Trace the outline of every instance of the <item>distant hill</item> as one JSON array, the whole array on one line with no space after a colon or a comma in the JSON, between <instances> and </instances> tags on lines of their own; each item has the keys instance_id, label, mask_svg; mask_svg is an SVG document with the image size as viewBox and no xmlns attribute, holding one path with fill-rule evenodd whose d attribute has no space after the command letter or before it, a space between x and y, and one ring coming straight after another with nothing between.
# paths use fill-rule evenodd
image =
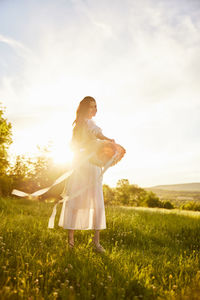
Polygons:
<instances>
[{"instance_id":1,"label":"distant hill","mask_svg":"<svg viewBox=\"0 0 200 300\"><path fill-rule=\"evenodd\" d=\"M145 188L143 189L152 190L160 190L177 191L195 191L200 192L200 182L196 182L198 183L189 183L179 184L163 185L159 185Z\"/></svg>"}]
</instances>

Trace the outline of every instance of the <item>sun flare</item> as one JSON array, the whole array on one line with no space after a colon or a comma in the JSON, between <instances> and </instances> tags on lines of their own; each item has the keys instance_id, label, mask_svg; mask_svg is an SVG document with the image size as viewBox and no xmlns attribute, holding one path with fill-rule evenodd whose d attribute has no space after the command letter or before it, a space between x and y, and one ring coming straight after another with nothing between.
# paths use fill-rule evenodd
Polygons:
<instances>
[{"instance_id":1,"label":"sun flare","mask_svg":"<svg viewBox=\"0 0 200 300\"><path fill-rule=\"evenodd\" d=\"M72 162L73 158L73 152L69 149L71 148L65 147L67 148L63 147L60 147L60 148L57 146L52 150L51 155L51 156L53 160L56 164L68 163Z\"/></svg>"}]
</instances>

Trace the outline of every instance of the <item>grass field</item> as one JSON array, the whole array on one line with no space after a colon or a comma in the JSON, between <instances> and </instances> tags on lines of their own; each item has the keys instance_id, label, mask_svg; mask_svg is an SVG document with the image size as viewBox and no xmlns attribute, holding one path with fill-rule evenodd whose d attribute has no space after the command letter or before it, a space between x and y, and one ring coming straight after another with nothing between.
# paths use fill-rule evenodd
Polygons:
<instances>
[{"instance_id":1,"label":"grass field","mask_svg":"<svg viewBox=\"0 0 200 300\"><path fill-rule=\"evenodd\" d=\"M53 203L41 203L23 199L9 198L0 198L0 299L108 299L200 299L200 217L196 214L183 215L174 213L162 213L158 210L149 209L138 209L122 207L106 207L107 229L100 231L101 243L106 250L106 254L99 254L92 251L91 241L94 231L89 230L75 231L75 239L76 249L70 253L67 246L67 231L57 225L61 208L59 204L56 219L56 225L54 229L47 228L49 218L52 211Z\"/></svg>"}]
</instances>

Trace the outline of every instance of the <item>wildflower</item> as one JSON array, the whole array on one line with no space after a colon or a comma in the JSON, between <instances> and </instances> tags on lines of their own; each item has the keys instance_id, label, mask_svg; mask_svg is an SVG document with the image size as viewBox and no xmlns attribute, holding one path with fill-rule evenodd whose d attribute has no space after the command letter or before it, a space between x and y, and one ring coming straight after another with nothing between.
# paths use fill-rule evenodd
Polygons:
<instances>
[{"instance_id":1,"label":"wildflower","mask_svg":"<svg viewBox=\"0 0 200 300\"><path fill-rule=\"evenodd\" d=\"M173 277L171 273L169 276L169 279L172 279Z\"/></svg>"},{"instance_id":2,"label":"wildflower","mask_svg":"<svg viewBox=\"0 0 200 300\"><path fill-rule=\"evenodd\" d=\"M68 287L71 289L69 290L73 290L73 286Z\"/></svg>"},{"instance_id":3,"label":"wildflower","mask_svg":"<svg viewBox=\"0 0 200 300\"><path fill-rule=\"evenodd\" d=\"M65 273L68 273L68 268L66 268L65 271Z\"/></svg>"},{"instance_id":4,"label":"wildflower","mask_svg":"<svg viewBox=\"0 0 200 300\"><path fill-rule=\"evenodd\" d=\"M91 284L92 283L88 282L88 286L91 286Z\"/></svg>"},{"instance_id":5,"label":"wildflower","mask_svg":"<svg viewBox=\"0 0 200 300\"><path fill-rule=\"evenodd\" d=\"M178 286L177 285L173 285L173 289L176 289Z\"/></svg>"},{"instance_id":6,"label":"wildflower","mask_svg":"<svg viewBox=\"0 0 200 300\"><path fill-rule=\"evenodd\" d=\"M90 296L93 298L96 296L93 294Z\"/></svg>"},{"instance_id":7,"label":"wildflower","mask_svg":"<svg viewBox=\"0 0 200 300\"><path fill-rule=\"evenodd\" d=\"M57 297L59 295L57 294L59 293L55 292L54 291L53 296Z\"/></svg>"},{"instance_id":8,"label":"wildflower","mask_svg":"<svg viewBox=\"0 0 200 300\"><path fill-rule=\"evenodd\" d=\"M103 282L100 282L100 285L103 286Z\"/></svg>"},{"instance_id":9,"label":"wildflower","mask_svg":"<svg viewBox=\"0 0 200 300\"><path fill-rule=\"evenodd\" d=\"M112 278L109 274L108 276L108 280L110 280L111 282Z\"/></svg>"},{"instance_id":10,"label":"wildflower","mask_svg":"<svg viewBox=\"0 0 200 300\"><path fill-rule=\"evenodd\" d=\"M69 284L69 280L65 280L65 283L68 284Z\"/></svg>"},{"instance_id":11,"label":"wildflower","mask_svg":"<svg viewBox=\"0 0 200 300\"><path fill-rule=\"evenodd\" d=\"M68 267L71 269L73 269L73 266L70 264L68 264Z\"/></svg>"}]
</instances>

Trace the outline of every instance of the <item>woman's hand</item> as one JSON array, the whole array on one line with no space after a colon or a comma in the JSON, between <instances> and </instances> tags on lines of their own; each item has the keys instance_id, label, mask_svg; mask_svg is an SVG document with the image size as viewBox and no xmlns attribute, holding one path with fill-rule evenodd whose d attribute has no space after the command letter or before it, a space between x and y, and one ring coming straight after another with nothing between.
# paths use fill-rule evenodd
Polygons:
<instances>
[{"instance_id":1,"label":"woman's hand","mask_svg":"<svg viewBox=\"0 0 200 300\"><path fill-rule=\"evenodd\" d=\"M113 139L109 139L110 141L115 143L115 140Z\"/></svg>"},{"instance_id":2,"label":"woman's hand","mask_svg":"<svg viewBox=\"0 0 200 300\"><path fill-rule=\"evenodd\" d=\"M99 134L97 137L100 139L109 141L115 143L115 140L113 139L111 139L107 137L102 134Z\"/></svg>"}]
</instances>

